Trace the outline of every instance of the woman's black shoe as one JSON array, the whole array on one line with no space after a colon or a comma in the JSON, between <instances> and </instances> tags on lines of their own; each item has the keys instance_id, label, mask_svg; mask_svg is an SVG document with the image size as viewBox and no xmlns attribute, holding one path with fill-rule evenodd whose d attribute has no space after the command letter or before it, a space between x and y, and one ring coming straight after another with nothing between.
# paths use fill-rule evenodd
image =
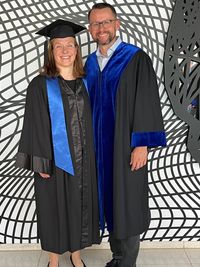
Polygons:
<instances>
[{"instance_id":1,"label":"woman's black shoe","mask_svg":"<svg viewBox=\"0 0 200 267\"><path fill-rule=\"evenodd\" d=\"M70 260L73 267L75 267L75 266L72 260L72 256L70 254ZM81 260L83 264L83 267L86 267L85 262L84 264L83 260Z\"/></svg>"},{"instance_id":2,"label":"woman's black shoe","mask_svg":"<svg viewBox=\"0 0 200 267\"><path fill-rule=\"evenodd\" d=\"M73 267L75 267L75 265L74 265L72 260L72 256L70 254L70 260Z\"/></svg>"},{"instance_id":3,"label":"woman's black shoe","mask_svg":"<svg viewBox=\"0 0 200 267\"><path fill-rule=\"evenodd\" d=\"M49 261L47 267L51 266L50 265L50 262ZM59 263L58 266L59 267Z\"/></svg>"},{"instance_id":4,"label":"woman's black shoe","mask_svg":"<svg viewBox=\"0 0 200 267\"><path fill-rule=\"evenodd\" d=\"M85 262L84 264L83 260L81 260L83 264L83 267L86 267Z\"/></svg>"}]
</instances>

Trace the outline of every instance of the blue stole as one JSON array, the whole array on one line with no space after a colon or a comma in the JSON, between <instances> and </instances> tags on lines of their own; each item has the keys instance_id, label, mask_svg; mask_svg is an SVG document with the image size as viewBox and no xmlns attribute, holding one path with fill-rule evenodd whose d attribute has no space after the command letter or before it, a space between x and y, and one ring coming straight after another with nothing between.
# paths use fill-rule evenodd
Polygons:
<instances>
[{"instance_id":1,"label":"blue stole","mask_svg":"<svg viewBox=\"0 0 200 267\"><path fill-rule=\"evenodd\" d=\"M105 226L105 217L107 224L107 228L109 232L113 230L113 161L114 139L115 115L115 103L118 86L121 75L129 62L132 60L136 52L140 50L138 47L122 42L115 51L102 72L100 71L97 59L96 53L92 53L87 59L85 67L86 67L88 91L90 96L93 120L94 136L95 145L97 162L98 180L99 207L100 215L100 226L102 231L104 232Z\"/></svg>"},{"instance_id":2,"label":"blue stole","mask_svg":"<svg viewBox=\"0 0 200 267\"><path fill-rule=\"evenodd\" d=\"M64 112L63 103L60 88L60 86L57 78L48 78L46 79L47 89L47 93L49 106L51 125L52 131L53 149L54 153L55 165L66 172L72 175L74 175L74 169L71 155L70 151L68 138L67 131L67 127L65 119Z\"/></svg>"}]
</instances>

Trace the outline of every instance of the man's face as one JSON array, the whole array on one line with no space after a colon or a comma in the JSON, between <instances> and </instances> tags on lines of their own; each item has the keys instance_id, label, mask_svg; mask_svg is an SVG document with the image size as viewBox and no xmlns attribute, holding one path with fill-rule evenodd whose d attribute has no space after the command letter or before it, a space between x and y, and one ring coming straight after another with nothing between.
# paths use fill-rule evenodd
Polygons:
<instances>
[{"instance_id":1,"label":"man's face","mask_svg":"<svg viewBox=\"0 0 200 267\"><path fill-rule=\"evenodd\" d=\"M100 46L112 44L115 40L116 36L116 31L119 29L120 23L118 19L116 19L110 8L105 8L101 9L96 9L92 10L90 15L89 22L89 31L92 36L93 40Z\"/></svg>"}]
</instances>

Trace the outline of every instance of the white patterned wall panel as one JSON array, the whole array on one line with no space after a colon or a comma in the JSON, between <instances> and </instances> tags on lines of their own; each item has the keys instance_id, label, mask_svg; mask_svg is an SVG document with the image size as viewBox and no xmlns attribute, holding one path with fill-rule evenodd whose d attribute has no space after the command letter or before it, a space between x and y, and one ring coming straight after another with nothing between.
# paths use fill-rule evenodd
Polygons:
<instances>
[{"instance_id":1,"label":"white patterned wall panel","mask_svg":"<svg viewBox=\"0 0 200 267\"><path fill-rule=\"evenodd\" d=\"M59 18L67 19L86 24L87 20L87 11L96 1L68 1L64 0L54 1L35 1L23 0L7 1L1 0L0 6L1 22L0 28L1 36L1 114L1 163L0 186L0 202L1 208L0 243L38 243L32 173L25 170L15 168L15 157L22 127L26 89L27 85L33 77L37 75L38 69L43 63L43 45L44 39L34 34L38 29ZM187 134L187 125L176 117L173 112L164 86L163 67L163 59L166 36L174 4L172 0L132 0L123 1L108 1L116 8L121 20L121 26L120 35L124 41L130 42L142 47L151 57L157 75L163 115L168 142L168 146L163 149L158 148L150 151L149 158L149 185L150 203L152 219L149 230L141 236L143 240L199 240L200 222L200 195L199 191L200 185L200 171L199 166L187 151L185 141ZM84 32L78 37L84 59L96 47L88 33Z\"/></svg>"}]
</instances>

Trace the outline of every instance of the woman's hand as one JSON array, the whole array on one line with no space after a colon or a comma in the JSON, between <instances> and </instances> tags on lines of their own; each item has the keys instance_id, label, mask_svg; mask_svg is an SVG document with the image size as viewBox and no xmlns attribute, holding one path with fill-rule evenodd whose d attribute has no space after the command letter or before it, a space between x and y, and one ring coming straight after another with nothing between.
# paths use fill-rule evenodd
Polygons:
<instances>
[{"instance_id":1,"label":"woman's hand","mask_svg":"<svg viewBox=\"0 0 200 267\"><path fill-rule=\"evenodd\" d=\"M132 152L131 155L131 159L130 163L131 167L131 171L137 170L145 165L146 165L148 156L147 146L143 146L141 147L135 147Z\"/></svg>"},{"instance_id":2,"label":"woman's hand","mask_svg":"<svg viewBox=\"0 0 200 267\"><path fill-rule=\"evenodd\" d=\"M45 173L39 173L41 177L46 179L50 177L50 175Z\"/></svg>"}]
</instances>

